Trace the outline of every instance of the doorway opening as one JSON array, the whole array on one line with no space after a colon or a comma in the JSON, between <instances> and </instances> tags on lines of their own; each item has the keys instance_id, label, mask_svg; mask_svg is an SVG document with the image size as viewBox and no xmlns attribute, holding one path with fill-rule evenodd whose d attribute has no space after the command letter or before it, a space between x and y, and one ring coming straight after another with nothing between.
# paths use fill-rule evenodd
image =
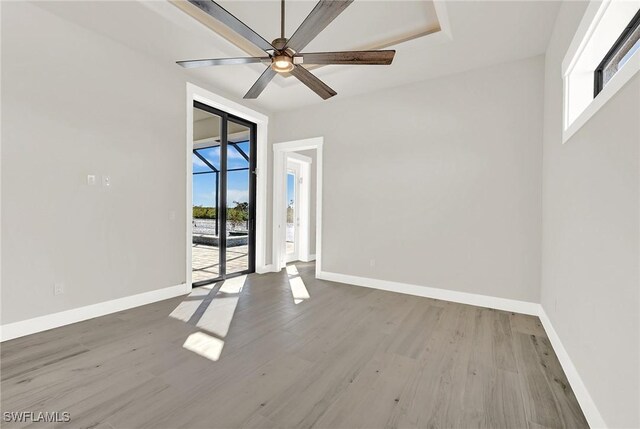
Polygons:
<instances>
[{"instance_id":1,"label":"doorway opening","mask_svg":"<svg viewBox=\"0 0 640 429\"><path fill-rule=\"evenodd\" d=\"M273 236L273 262L275 271L279 271L288 263L295 261L316 261L316 271L320 270L321 257L322 173L322 137L274 144L274 178L273 207L274 211Z\"/></svg>"},{"instance_id":2,"label":"doorway opening","mask_svg":"<svg viewBox=\"0 0 640 429\"><path fill-rule=\"evenodd\" d=\"M310 150L302 153L296 152L286 153L286 210L285 217L286 231L285 238L286 242L285 251L286 262L299 261L311 261L310 256L314 251L310 248L311 242L311 233L315 226L311 221L311 186L315 179L311 173L311 168L315 154L315 150Z\"/></svg>"},{"instance_id":3,"label":"doorway opening","mask_svg":"<svg viewBox=\"0 0 640 429\"><path fill-rule=\"evenodd\" d=\"M193 111L192 200L193 219L192 224L192 276L193 286L201 286L227 278L255 272L256 150L256 125L194 100Z\"/></svg>"},{"instance_id":4,"label":"doorway opening","mask_svg":"<svg viewBox=\"0 0 640 429\"><path fill-rule=\"evenodd\" d=\"M286 253L288 262L296 259L297 251L299 247L297 244L296 236L299 230L299 216L298 199L297 184L298 176L295 170L289 169L287 171L287 209L286 214L287 218L286 222L287 226L286 235Z\"/></svg>"}]
</instances>

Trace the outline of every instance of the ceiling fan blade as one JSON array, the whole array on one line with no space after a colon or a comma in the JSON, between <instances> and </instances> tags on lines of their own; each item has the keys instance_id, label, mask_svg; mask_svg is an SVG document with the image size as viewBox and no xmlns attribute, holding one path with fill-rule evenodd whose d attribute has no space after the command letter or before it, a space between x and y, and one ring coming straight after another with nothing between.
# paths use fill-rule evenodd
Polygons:
<instances>
[{"instance_id":1,"label":"ceiling fan blade","mask_svg":"<svg viewBox=\"0 0 640 429\"><path fill-rule=\"evenodd\" d=\"M301 51L312 40L325 28L341 13L354 1L352 0L320 0L311 12L291 37L287 43L286 47L292 49L297 52Z\"/></svg>"},{"instance_id":2,"label":"ceiling fan blade","mask_svg":"<svg viewBox=\"0 0 640 429\"><path fill-rule=\"evenodd\" d=\"M350 64L361 65L391 65L395 54L395 50L373 50L371 51L356 51L334 52L312 53L307 53L295 55L294 61L301 57L303 64L323 65L325 64L340 65L346 65Z\"/></svg>"},{"instance_id":3,"label":"ceiling fan blade","mask_svg":"<svg viewBox=\"0 0 640 429\"><path fill-rule=\"evenodd\" d=\"M296 65L290 73L298 79L304 84L325 100L336 95L337 93L327 85L318 78L303 67Z\"/></svg>"},{"instance_id":4,"label":"ceiling fan blade","mask_svg":"<svg viewBox=\"0 0 640 429\"><path fill-rule=\"evenodd\" d=\"M258 97L277 73L270 67L268 67L244 96L243 99L254 99Z\"/></svg>"},{"instance_id":5,"label":"ceiling fan blade","mask_svg":"<svg viewBox=\"0 0 640 429\"><path fill-rule=\"evenodd\" d=\"M211 0L187 0L192 4L196 6L220 22L228 27L247 40L265 51L274 50L272 45L257 33L217 3Z\"/></svg>"},{"instance_id":6,"label":"ceiling fan blade","mask_svg":"<svg viewBox=\"0 0 640 429\"><path fill-rule=\"evenodd\" d=\"M189 60L179 61L175 62L179 65L185 68L193 68L209 66L227 65L248 64L252 63L271 62L270 57L244 57L242 58L232 58L210 59Z\"/></svg>"}]
</instances>

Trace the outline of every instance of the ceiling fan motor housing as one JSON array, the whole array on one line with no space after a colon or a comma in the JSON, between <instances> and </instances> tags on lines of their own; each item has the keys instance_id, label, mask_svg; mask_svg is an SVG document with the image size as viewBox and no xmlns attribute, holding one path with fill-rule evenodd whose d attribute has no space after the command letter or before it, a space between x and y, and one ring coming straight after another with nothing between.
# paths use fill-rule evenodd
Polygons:
<instances>
[{"instance_id":1,"label":"ceiling fan motor housing","mask_svg":"<svg viewBox=\"0 0 640 429\"><path fill-rule=\"evenodd\" d=\"M279 51L283 51L285 48L288 41L288 39L286 38L277 38L273 40L272 45L275 49Z\"/></svg>"}]
</instances>

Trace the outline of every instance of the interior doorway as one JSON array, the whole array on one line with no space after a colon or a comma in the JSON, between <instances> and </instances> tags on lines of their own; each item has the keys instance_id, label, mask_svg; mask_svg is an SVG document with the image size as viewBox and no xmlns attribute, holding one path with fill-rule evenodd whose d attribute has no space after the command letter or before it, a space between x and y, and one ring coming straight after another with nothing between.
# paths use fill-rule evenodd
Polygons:
<instances>
[{"instance_id":1,"label":"interior doorway","mask_svg":"<svg viewBox=\"0 0 640 429\"><path fill-rule=\"evenodd\" d=\"M274 144L274 179L273 206L274 210L273 239L273 258L274 270L279 271L288 263L294 261L309 261L316 260L316 271L320 266L321 258L322 172L322 137L304 140Z\"/></svg>"},{"instance_id":2,"label":"interior doorway","mask_svg":"<svg viewBox=\"0 0 640 429\"><path fill-rule=\"evenodd\" d=\"M195 101L193 107L192 194L192 286L200 286L237 275L255 272L256 146L256 125L202 103Z\"/></svg>"},{"instance_id":3,"label":"interior doorway","mask_svg":"<svg viewBox=\"0 0 640 429\"><path fill-rule=\"evenodd\" d=\"M311 212L311 184L314 180L311 174L312 157L295 152L287 153L286 162L286 210L284 223L286 224L285 247L286 262L303 260L308 262L311 252L310 246L312 229L310 216Z\"/></svg>"},{"instance_id":4,"label":"interior doorway","mask_svg":"<svg viewBox=\"0 0 640 429\"><path fill-rule=\"evenodd\" d=\"M288 165L286 182L287 190L286 225L286 252L287 262L293 261L298 259L297 254L298 254L299 244L296 236L299 234L299 203L297 186L297 182L299 175L297 171L289 166Z\"/></svg>"}]
</instances>

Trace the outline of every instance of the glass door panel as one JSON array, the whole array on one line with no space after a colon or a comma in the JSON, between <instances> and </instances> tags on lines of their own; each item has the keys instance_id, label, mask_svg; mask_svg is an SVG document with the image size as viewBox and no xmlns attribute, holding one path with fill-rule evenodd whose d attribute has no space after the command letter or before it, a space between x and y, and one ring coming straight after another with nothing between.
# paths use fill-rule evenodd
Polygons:
<instances>
[{"instance_id":1,"label":"glass door panel","mask_svg":"<svg viewBox=\"0 0 640 429\"><path fill-rule=\"evenodd\" d=\"M193 168L192 184L193 192L192 278L194 286L207 284L235 275L255 272L255 231L256 155L256 125L200 103L194 101L193 146L192 164Z\"/></svg>"},{"instance_id":2,"label":"glass door panel","mask_svg":"<svg viewBox=\"0 0 640 429\"><path fill-rule=\"evenodd\" d=\"M192 183L193 226L192 243L192 280L195 285L207 283L220 278L224 274L221 270L220 225L221 202L220 198L221 164L221 147L220 138L222 127L222 117L201 109L194 108L194 135L192 161L193 170Z\"/></svg>"},{"instance_id":3,"label":"glass door panel","mask_svg":"<svg viewBox=\"0 0 640 429\"><path fill-rule=\"evenodd\" d=\"M226 225L226 252L225 265L227 274L245 272L250 269L250 232L252 228L251 220L252 204L252 167L251 163L252 155L252 131L251 127L230 120L228 126L226 153L227 178L226 183L227 218Z\"/></svg>"}]
</instances>

